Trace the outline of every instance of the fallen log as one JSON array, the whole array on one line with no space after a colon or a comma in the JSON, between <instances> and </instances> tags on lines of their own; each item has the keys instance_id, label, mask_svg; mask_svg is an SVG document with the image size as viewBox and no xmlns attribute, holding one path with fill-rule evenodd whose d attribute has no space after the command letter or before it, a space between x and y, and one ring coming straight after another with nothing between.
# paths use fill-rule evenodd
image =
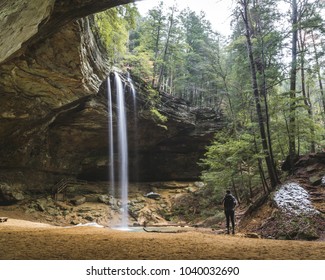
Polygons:
<instances>
[{"instance_id":1,"label":"fallen log","mask_svg":"<svg viewBox=\"0 0 325 280\"><path fill-rule=\"evenodd\" d=\"M143 226L143 230L146 232L155 233L179 233L184 231L178 230L167 230L169 231L161 230L149 230L144 227Z\"/></svg>"},{"instance_id":2,"label":"fallen log","mask_svg":"<svg viewBox=\"0 0 325 280\"><path fill-rule=\"evenodd\" d=\"M175 223L171 224L145 224L145 227L190 227L190 225L183 223Z\"/></svg>"}]
</instances>

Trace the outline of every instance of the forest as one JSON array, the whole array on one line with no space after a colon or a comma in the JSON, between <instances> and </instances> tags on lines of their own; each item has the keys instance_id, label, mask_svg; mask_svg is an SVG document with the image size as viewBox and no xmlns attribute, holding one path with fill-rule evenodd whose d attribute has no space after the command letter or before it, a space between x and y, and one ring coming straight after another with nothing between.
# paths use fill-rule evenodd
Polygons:
<instances>
[{"instance_id":1,"label":"forest","mask_svg":"<svg viewBox=\"0 0 325 280\"><path fill-rule=\"evenodd\" d=\"M189 8L181 10L175 5L167 8L162 0L144 16L140 16L135 4L124 5L95 15L96 23L107 49L112 65L117 65L146 82L153 90L160 91L185 99L190 105L204 108L208 107L220 112L227 121L227 127L216 134L204 157L198 164L203 168L202 179L214 190L216 197L221 197L227 187L233 189L238 198L248 200L258 193L268 194L278 185L285 174L291 174L294 160L300 155L322 151L325 147L324 131L325 117L324 75L323 68L325 61L324 43L325 37L323 1L309 0L237 0L234 5L231 24L232 34L226 37L213 30L204 13L196 13Z\"/></svg>"}]
</instances>

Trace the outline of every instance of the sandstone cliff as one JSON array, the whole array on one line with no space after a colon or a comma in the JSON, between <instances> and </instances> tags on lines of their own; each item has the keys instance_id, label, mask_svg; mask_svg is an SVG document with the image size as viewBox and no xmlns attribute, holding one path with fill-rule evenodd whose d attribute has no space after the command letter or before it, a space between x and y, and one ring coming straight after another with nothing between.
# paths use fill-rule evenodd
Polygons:
<instances>
[{"instance_id":1,"label":"sandstone cliff","mask_svg":"<svg viewBox=\"0 0 325 280\"><path fill-rule=\"evenodd\" d=\"M58 1L29 1L19 0L14 3L8 2L1 4L0 22L1 26L0 67L0 171L1 181L18 188L39 193L50 190L52 186L62 178L70 177L91 180L106 180L108 164L107 157L107 112L105 88L107 76L113 71L108 64L105 51L92 27L92 17L87 15L121 4L132 2L128 0L93 1L89 0ZM204 152L205 145L209 143L215 131L223 125L219 114L210 110L205 111L192 108L183 101L165 94L161 95L160 112L168 117L168 122L162 127L146 114L146 88L138 81L139 101L139 108L137 131L135 132L134 120L130 118L128 123L129 143L138 143L136 149L130 144L130 180L196 180L200 172L197 162ZM130 116L132 109L130 105L128 111Z\"/></svg>"}]
</instances>

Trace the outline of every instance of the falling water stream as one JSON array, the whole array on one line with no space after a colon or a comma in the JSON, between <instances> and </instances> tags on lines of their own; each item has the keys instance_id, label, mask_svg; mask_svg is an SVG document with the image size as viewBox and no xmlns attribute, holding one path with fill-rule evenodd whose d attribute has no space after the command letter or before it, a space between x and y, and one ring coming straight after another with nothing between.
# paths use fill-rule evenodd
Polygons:
<instances>
[{"instance_id":1,"label":"falling water stream","mask_svg":"<svg viewBox=\"0 0 325 280\"><path fill-rule=\"evenodd\" d=\"M118 166L119 176L119 184L121 192L122 214L120 228L128 228L128 147L127 138L126 115L124 94L124 90L122 82L120 76L115 72L116 95L117 101L117 116L118 138L118 159L119 168Z\"/></svg>"},{"instance_id":2,"label":"falling water stream","mask_svg":"<svg viewBox=\"0 0 325 280\"><path fill-rule=\"evenodd\" d=\"M133 98L134 108L136 108L136 92L131 76L129 72L127 72L127 79L129 83L131 89L131 93Z\"/></svg>"},{"instance_id":3,"label":"falling water stream","mask_svg":"<svg viewBox=\"0 0 325 280\"><path fill-rule=\"evenodd\" d=\"M114 151L113 130L113 118L112 101L111 86L110 79L108 76L107 81L107 87L108 117L108 130L109 150L109 171L110 185L110 189L109 191L114 198L115 196L115 177L114 172L115 174L114 159Z\"/></svg>"},{"instance_id":4,"label":"falling water stream","mask_svg":"<svg viewBox=\"0 0 325 280\"><path fill-rule=\"evenodd\" d=\"M115 161L114 152L113 113L111 82L109 78L107 80L107 94L108 118L109 164L109 169L110 187L109 192L115 199L117 196L115 189L115 181L119 184L121 207L121 221L119 225L114 225L119 229L128 230L128 185L129 181L128 174L128 149L127 130L126 107L124 95L125 93L121 78L118 73L115 73L116 107L117 112L116 116L117 120L117 138L118 166L114 166ZM134 111L134 130L137 134L137 123L136 100L136 91L129 73L127 78L133 99ZM117 173L118 180L114 177ZM135 143L137 138L135 134ZM136 143L133 145L136 147Z\"/></svg>"},{"instance_id":5,"label":"falling water stream","mask_svg":"<svg viewBox=\"0 0 325 280\"><path fill-rule=\"evenodd\" d=\"M127 72L127 78L130 88L133 100L133 122L134 122L133 126L134 136L133 134L134 140L132 144L133 144L133 153L134 153L133 157L134 159L132 168L133 178L134 181L139 181L138 178L139 171L138 169L139 163L138 144L138 124L137 119L138 121L137 114L137 93L134 86L133 81L129 72Z\"/></svg>"}]
</instances>

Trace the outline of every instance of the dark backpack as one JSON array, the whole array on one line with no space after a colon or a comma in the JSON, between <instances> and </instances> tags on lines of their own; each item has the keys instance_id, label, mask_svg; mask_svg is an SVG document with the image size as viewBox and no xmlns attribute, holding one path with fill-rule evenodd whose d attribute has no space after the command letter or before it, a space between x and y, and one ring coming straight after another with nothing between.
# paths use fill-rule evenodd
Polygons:
<instances>
[{"instance_id":1,"label":"dark backpack","mask_svg":"<svg viewBox=\"0 0 325 280\"><path fill-rule=\"evenodd\" d=\"M236 205L236 201L234 197L232 196L234 195L228 194L227 194L224 199L224 207L226 210L230 210L234 208Z\"/></svg>"}]
</instances>

